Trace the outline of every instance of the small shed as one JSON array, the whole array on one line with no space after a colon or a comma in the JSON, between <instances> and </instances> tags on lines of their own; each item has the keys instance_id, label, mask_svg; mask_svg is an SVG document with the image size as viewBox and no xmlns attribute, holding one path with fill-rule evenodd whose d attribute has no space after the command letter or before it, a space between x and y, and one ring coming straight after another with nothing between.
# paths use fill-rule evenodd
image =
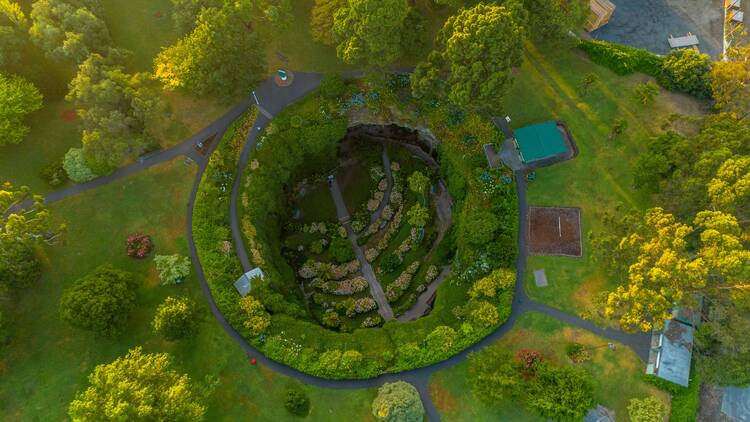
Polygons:
<instances>
[{"instance_id":1,"label":"small shed","mask_svg":"<svg viewBox=\"0 0 750 422\"><path fill-rule=\"evenodd\" d=\"M254 268L247 272L240 277L234 284L235 287L242 297L244 297L248 295L252 289L252 280L257 278L262 280L265 276L264 272L259 268Z\"/></svg>"},{"instance_id":2,"label":"small shed","mask_svg":"<svg viewBox=\"0 0 750 422\"><path fill-rule=\"evenodd\" d=\"M591 10L585 27L587 32L593 31L607 24L614 11L616 6L610 0L590 0L590 8Z\"/></svg>"},{"instance_id":3,"label":"small shed","mask_svg":"<svg viewBox=\"0 0 750 422\"><path fill-rule=\"evenodd\" d=\"M666 320L663 331L653 333L651 349L647 366L646 373L650 374L682 386L687 387L689 382L694 334L694 328L677 320Z\"/></svg>"},{"instance_id":4,"label":"small shed","mask_svg":"<svg viewBox=\"0 0 750 422\"><path fill-rule=\"evenodd\" d=\"M515 131L516 146L524 163L528 163L566 153L568 150L568 146L565 140L563 132L554 120L545 122L521 128Z\"/></svg>"}]
</instances>

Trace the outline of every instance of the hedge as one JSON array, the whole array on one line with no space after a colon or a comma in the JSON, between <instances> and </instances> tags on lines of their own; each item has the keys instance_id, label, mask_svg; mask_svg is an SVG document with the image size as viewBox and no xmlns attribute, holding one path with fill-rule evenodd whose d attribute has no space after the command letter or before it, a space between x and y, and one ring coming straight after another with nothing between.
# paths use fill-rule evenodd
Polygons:
<instances>
[{"instance_id":1,"label":"hedge","mask_svg":"<svg viewBox=\"0 0 750 422\"><path fill-rule=\"evenodd\" d=\"M694 422L698 411L700 396L700 390L701 382L700 375L693 366L691 369L692 378L691 376L688 387L684 387L665 380L652 375L644 375L644 379L648 382L665 391L672 395L671 405L670 422Z\"/></svg>"},{"instance_id":2,"label":"hedge","mask_svg":"<svg viewBox=\"0 0 750 422\"><path fill-rule=\"evenodd\" d=\"M586 52L593 62L606 67L618 74L623 75L639 72L658 78L661 74L664 57L652 53L646 50L599 40L580 40L577 47Z\"/></svg>"}]
</instances>

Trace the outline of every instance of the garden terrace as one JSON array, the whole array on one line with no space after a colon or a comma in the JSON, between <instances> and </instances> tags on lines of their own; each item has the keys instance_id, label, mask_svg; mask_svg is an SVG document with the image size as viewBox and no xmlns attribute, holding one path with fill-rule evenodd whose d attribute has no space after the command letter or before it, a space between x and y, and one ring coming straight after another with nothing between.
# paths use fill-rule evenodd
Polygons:
<instances>
[{"instance_id":1,"label":"garden terrace","mask_svg":"<svg viewBox=\"0 0 750 422\"><path fill-rule=\"evenodd\" d=\"M235 291L216 302L230 323L255 347L274 360L311 374L332 378L364 378L387 372L397 372L438 362L470 346L501 324L509 316L513 285L499 284L494 269L512 266L516 256L517 202L513 185L500 185L500 177L510 170L484 171L478 139L496 135L491 122L469 118L472 124L481 128L472 139L462 128L438 128L448 136L448 142L437 143L434 136L422 137L429 129L414 130L407 127L349 124L351 117L374 116L391 104L392 94L372 95L379 89L361 81L344 83L336 92L321 91L282 111L260 134L253 148L241 182L239 217L250 264L263 269L268 277L254 284L250 297L263 303L270 324L256 324L266 317L246 314ZM344 242L350 219L352 227L360 220L359 235L371 227L375 228L359 243L366 249L388 236L381 249L386 252L370 262L397 315L411 308L417 296L449 263L454 265L453 281L440 284L432 313L416 321L383 324L363 279L362 264L352 257L352 245ZM340 180L345 204L356 214L339 222L323 200L329 174ZM478 216L489 220L482 233L470 233L470 224L462 223L487 206L492 210ZM387 256L397 256L392 272L381 269ZM469 294L478 281L494 287ZM417 171L424 177L413 184L411 177ZM453 202L461 214L454 216L450 209ZM423 211L411 212L418 205Z\"/></svg>"}]
</instances>

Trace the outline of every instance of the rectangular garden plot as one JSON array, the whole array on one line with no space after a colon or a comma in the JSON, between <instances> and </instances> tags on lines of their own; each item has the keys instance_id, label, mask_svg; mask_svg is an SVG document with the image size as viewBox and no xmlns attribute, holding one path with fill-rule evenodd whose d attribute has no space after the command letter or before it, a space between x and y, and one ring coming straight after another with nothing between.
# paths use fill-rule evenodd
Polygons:
<instances>
[{"instance_id":1,"label":"rectangular garden plot","mask_svg":"<svg viewBox=\"0 0 750 422\"><path fill-rule=\"evenodd\" d=\"M581 242L580 209L576 208L536 207L529 207L529 252L534 255L548 255L580 257L582 249Z\"/></svg>"}]
</instances>

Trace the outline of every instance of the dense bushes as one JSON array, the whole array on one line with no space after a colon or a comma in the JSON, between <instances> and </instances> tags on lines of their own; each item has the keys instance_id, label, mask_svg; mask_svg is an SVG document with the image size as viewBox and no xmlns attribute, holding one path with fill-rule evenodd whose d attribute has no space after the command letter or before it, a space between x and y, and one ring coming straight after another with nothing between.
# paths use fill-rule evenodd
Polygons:
<instances>
[{"instance_id":1,"label":"dense bushes","mask_svg":"<svg viewBox=\"0 0 750 422\"><path fill-rule=\"evenodd\" d=\"M707 55L688 49L674 50L665 56L656 55L646 50L599 40L581 40L578 45L594 62L622 75L638 72L654 77L665 88L672 91L684 92L699 98L705 99L710 98L711 92L708 77L711 67L711 59Z\"/></svg>"},{"instance_id":2,"label":"dense bushes","mask_svg":"<svg viewBox=\"0 0 750 422\"><path fill-rule=\"evenodd\" d=\"M693 422L698 411L700 396L700 388L701 382L699 374L694 368L691 368L691 378L688 387L681 386L662 379L652 375L645 375L644 379L648 382L665 391L672 395L670 415L670 422Z\"/></svg>"}]
</instances>

